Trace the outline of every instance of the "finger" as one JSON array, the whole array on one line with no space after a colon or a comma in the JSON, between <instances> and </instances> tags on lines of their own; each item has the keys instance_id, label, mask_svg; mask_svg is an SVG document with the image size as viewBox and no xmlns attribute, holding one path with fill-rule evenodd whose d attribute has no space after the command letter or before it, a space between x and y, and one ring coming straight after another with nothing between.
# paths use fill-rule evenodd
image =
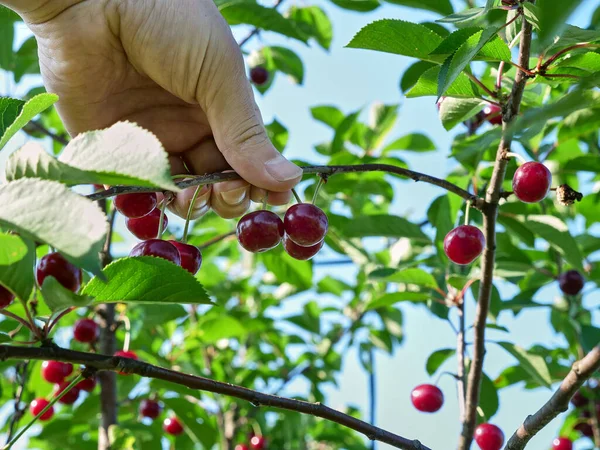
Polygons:
<instances>
[{"instance_id":1,"label":"finger","mask_svg":"<svg viewBox=\"0 0 600 450\"><path fill-rule=\"evenodd\" d=\"M190 187L179 193L177 193L173 201L166 206L172 212L182 218L187 218L188 212L193 198L198 187ZM212 188L209 184L204 186L201 186L192 210L191 219L196 219L206 214L210 210L211 204L211 198Z\"/></svg>"},{"instance_id":2,"label":"finger","mask_svg":"<svg viewBox=\"0 0 600 450\"><path fill-rule=\"evenodd\" d=\"M169 161L171 169L171 174L174 175L188 174L189 173L184 163L184 162L180 156L171 155L170 157L169 155Z\"/></svg>"},{"instance_id":3,"label":"finger","mask_svg":"<svg viewBox=\"0 0 600 450\"><path fill-rule=\"evenodd\" d=\"M200 175L224 171L231 168L219 150L213 138L210 138L205 140L193 148L185 152L182 156L185 163L188 168L192 173Z\"/></svg>"},{"instance_id":4,"label":"finger","mask_svg":"<svg viewBox=\"0 0 600 450\"><path fill-rule=\"evenodd\" d=\"M227 219L238 217L247 211L250 205L250 191L251 187L245 180L236 180L234 181L224 182L213 185L211 200L211 205L214 211L220 216Z\"/></svg>"},{"instance_id":5,"label":"finger","mask_svg":"<svg viewBox=\"0 0 600 450\"><path fill-rule=\"evenodd\" d=\"M290 190L286 192L268 192L267 202L269 205L276 206L280 206L288 204L290 202L292 194ZM253 202L258 203L263 203L267 191L263 189L252 186L250 195Z\"/></svg>"}]
</instances>

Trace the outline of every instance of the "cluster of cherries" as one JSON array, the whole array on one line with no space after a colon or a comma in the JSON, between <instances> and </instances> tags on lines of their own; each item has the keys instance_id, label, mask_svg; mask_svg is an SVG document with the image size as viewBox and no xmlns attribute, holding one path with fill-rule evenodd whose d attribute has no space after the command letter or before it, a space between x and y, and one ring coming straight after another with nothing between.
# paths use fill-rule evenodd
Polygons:
<instances>
[{"instance_id":1,"label":"cluster of cherries","mask_svg":"<svg viewBox=\"0 0 600 450\"><path fill-rule=\"evenodd\" d=\"M547 167L538 162L525 162L516 171L512 183L514 195L523 202L528 203L534 203L539 202L547 196L550 190L552 181L552 176ZM446 236L444 240L444 250L448 258L457 265L467 265L471 263L481 255L485 246L485 236L479 228L471 225L462 225L450 231Z\"/></svg>"},{"instance_id":2,"label":"cluster of cherries","mask_svg":"<svg viewBox=\"0 0 600 450\"><path fill-rule=\"evenodd\" d=\"M288 209L283 220L273 212L265 210L261 210L249 213L242 217L238 223L236 232L239 243L246 250L255 253L264 252L273 249L283 241L284 250L292 257L298 260L307 260L315 256L324 245L324 239L328 229L328 220L326 214L315 205L307 203L298 203Z\"/></svg>"},{"instance_id":3,"label":"cluster of cherries","mask_svg":"<svg viewBox=\"0 0 600 450\"><path fill-rule=\"evenodd\" d=\"M115 208L127 218L126 225L129 231L143 242L138 243L130 252L130 256L153 256L168 260L194 274L197 273L202 263L202 256L200 250L194 246L174 240L167 241L158 239L160 223L161 211L157 208L158 202L156 193L134 193L130 194L122 194L115 197L114 204ZM163 214L163 226L161 232L165 230L168 224L168 215Z\"/></svg>"},{"instance_id":4,"label":"cluster of cherries","mask_svg":"<svg viewBox=\"0 0 600 450\"><path fill-rule=\"evenodd\" d=\"M584 387L573 396L570 401L578 413L579 421L574 427L582 436L593 438L593 428L591 422L592 411L594 411L599 421L600 419L600 384L593 387ZM565 446L563 447L557 447L552 450L570 450L573 448Z\"/></svg>"},{"instance_id":5,"label":"cluster of cherries","mask_svg":"<svg viewBox=\"0 0 600 450\"><path fill-rule=\"evenodd\" d=\"M159 402L154 399L145 399L140 402L139 412L140 416L154 420L162 413L162 407ZM184 428L180 420L175 416L169 416L163 420L163 429L168 435L178 436L184 432Z\"/></svg>"},{"instance_id":6,"label":"cluster of cherries","mask_svg":"<svg viewBox=\"0 0 600 450\"><path fill-rule=\"evenodd\" d=\"M251 434L250 436L249 445L241 444L236 445L234 450L262 450L266 449L266 439L262 436Z\"/></svg>"}]
</instances>

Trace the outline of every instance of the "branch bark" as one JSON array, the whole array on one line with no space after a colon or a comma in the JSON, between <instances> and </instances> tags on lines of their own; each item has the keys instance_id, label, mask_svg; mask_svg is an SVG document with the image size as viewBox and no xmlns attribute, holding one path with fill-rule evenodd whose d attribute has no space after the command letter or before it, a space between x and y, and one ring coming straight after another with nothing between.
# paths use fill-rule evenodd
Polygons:
<instances>
[{"instance_id":1,"label":"branch bark","mask_svg":"<svg viewBox=\"0 0 600 450\"><path fill-rule=\"evenodd\" d=\"M289 410L311 415L340 424L363 434L370 439L386 443L395 448L406 450L432 450L416 440L411 440L397 435L374 426L319 403L313 403L266 394L255 391L239 386L221 382L202 377L182 373L152 365L144 362L122 357L80 352L54 346L50 347L20 347L4 345L0 345L0 360L54 360L84 365L89 368L93 368L99 371L115 371L163 380L195 389L229 396L248 401L255 406L263 405L268 407Z\"/></svg>"},{"instance_id":2,"label":"branch bark","mask_svg":"<svg viewBox=\"0 0 600 450\"><path fill-rule=\"evenodd\" d=\"M472 444L476 421L485 352L485 331L493 283L493 276L495 260L496 238L496 226L499 204L508 161L507 155L510 151L512 143L512 136L506 132L508 127L518 114L526 85L529 62L531 52L532 26L524 17L523 22L518 61L518 65L526 70L517 72L511 93L503 109L503 128L505 132L498 148L494 170L486 194L485 203L482 210L483 214L483 225L486 244L482 258L480 285L474 325L473 358L468 375L466 391L465 416L462 425L462 431L459 440L458 450L469 450Z\"/></svg>"},{"instance_id":3,"label":"branch bark","mask_svg":"<svg viewBox=\"0 0 600 450\"><path fill-rule=\"evenodd\" d=\"M600 346L597 346L581 360L576 362L567 376L562 382L560 386L547 403L546 403L535 413L527 417L524 422L512 436L507 443L505 450L523 450L532 437L536 434L561 413L568 409L569 402L572 397L585 382L589 378L600 368Z\"/></svg>"},{"instance_id":4,"label":"branch bark","mask_svg":"<svg viewBox=\"0 0 600 450\"><path fill-rule=\"evenodd\" d=\"M466 200L471 202L472 206L481 210L484 205L484 200L476 195L471 193L448 181L418 172L391 165L383 164L364 164L358 165L311 166L303 167L303 171L305 175L316 174L327 176L343 173L385 172L405 177L413 180L417 182L422 182L434 185L442 188L457 195ZM174 183L181 189L203 185L208 185L220 182L242 179L236 172L228 172L226 173L215 173L198 176ZM160 192L160 190L151 188L123 186L117 186L104 191L100 191L86 196L91 200L95 201L104 199L121 194L141 192Z\"/></svg>"}]
</instances>

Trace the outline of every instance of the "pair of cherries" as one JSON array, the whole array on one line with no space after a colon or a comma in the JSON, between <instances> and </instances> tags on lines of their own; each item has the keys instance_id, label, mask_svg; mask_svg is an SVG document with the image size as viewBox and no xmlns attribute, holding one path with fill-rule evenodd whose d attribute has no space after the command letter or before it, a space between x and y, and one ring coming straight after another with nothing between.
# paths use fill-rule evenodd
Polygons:
<instances>
[{"instance_id":1,"label":"pair of cherries","mask_svg":"<svg viewBox=\"0 0 600 450\"><path fill-rule=\"evenodd\" d=\"M292 257L298 260L308 260L315 256L323 246L328 227L328 220L326 214L315 205L306 203L298 203L288 209L283 220L273 212L265 210L256 211L243 216L238 223L236 232L238 241L243 248L252 253L261 253L275 248L283 241L284 250Z\"/></svg>"},{"instance_id":2,"label":"pair of cherries","mask_svg":"<svg viewBox=\"0 0 600 450\"><path fill-rule=\"evenodd\" d=\"M145 399L140 403L139 412L142 417L149 418L153 420L157 418L162 411L162 406L155 400L149 399ZM163 430L168 434L176 436L182 434L184 430L183 426L179 419L175 416L169 416L163 422Z\"/></svg>"}]
</instances>

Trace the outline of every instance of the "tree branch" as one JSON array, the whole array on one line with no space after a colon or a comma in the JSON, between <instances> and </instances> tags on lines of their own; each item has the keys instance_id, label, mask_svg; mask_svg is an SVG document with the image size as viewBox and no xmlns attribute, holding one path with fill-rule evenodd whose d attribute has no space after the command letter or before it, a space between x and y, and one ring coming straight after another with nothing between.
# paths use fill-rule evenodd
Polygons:
<instances>
[{"instance_id":1,"label":"tree branch","mask_svg":"<svg viewBox=\"0 0 600 450\"><path fill-rule=\"evenodd\" d=\"M260 33L261 29L257 27L252 30L249 34L238 43L239 47L242 48L254 37L258 35ZM273 5L272 9L275 10L286 0L277 0L275 4Z\"/></svg>"},{"instance_id":2,"label":"tree branch","mask_svg":"<svg viewBox=\"0 0 600 450\"><path fill-rule=\"evenodd\" d=\"M472 443L476 422L476 416L479 399L485 352L485 330L493 284L493 276L495 260L496 238L496 224L500 199L508 161L507 154L511 150L512 138L506 131L510 124L518 114L526 85L527 77L527 69L517 72L511 93L503 109L503 127L504 133L497 152L495 165L487 192L483 212L483 225L486 243L482 259L480 285L474 327L473 358L468 375L466 396L465 413L461 435L459 441L458 450L469 450ZM518 65L524 68L528 67L531 51L532 27L524 16L523 21L518 61Z\"/></svg>"},{"instance_id":3,"label":"tree branch","mask_svg":"<svg viewBox=\"0 0 600 450\"><path fill-rule=\"evenodd\" d=\"M473 207L477 209L482 209L484 204L483 199L463 189L456 185L445 180L421 173L391 165L383 164L364 164L360 165L314 166L303 167L304 175L317 175L319 174L329 176L342 173L385 172L409 178L417 182L422 182L434 185L442 188L457 195L466 200L471 202ZM225 173L215 173L198 176L174 183L181 189L202 185L208 185L220 182L242 179L236 172L229 172ZM123 186L117 186L107 190L101 191L88 195L87 198L94 201L108 198L120 194L142 192L159 192L162 190L152 188Z\"/></svg>"},{"instance_id":4,"label":"tree branch","mask_svg":"<svg viewBox=\"0 0 600 450\"><path fill-rule=\"evenodd\" d=\"M45 127L37 121L31 120L28 125L38 131L51 138L56 142L62 145L66 146L69 142L69 140L51 131Z\"/></svg>"},{"instance_id":5,"label":"tree branch","mask_svg":"<svg viewBox=\"0 0 600 450\"><path fill-rule=\"evenodd\" d=\"M21 404L27 381L28 374L29 362L27 361L18 364L15 368L15 378L16 376L15 384L16 386L14 398L14 412L10 420L9 429L6 440L7 445L12 440L18 427L18 423L25 413L27 408L21 408Z\"/></svg>"},{"instance_id":6,"label":"tree branch","mask_svg":"<svg viewBox=\"0 0 600 450\"><path fill-rule=\"evenodd\" d=\"M54 360L79 364L101 371L115 371L163 380L188 387L194 389L226 395L248 401L256 406L263 406L294 411L319 417L342 425L364 434L370 439L386 443L396 448L407 450L432 450L415 440L407 439L371 425L365 422L318 403L313 403L261 393L239 386L221 382L202 377L182 373L152 365L144 362L127 358L80 352L54 346L50 347L20 347L4 345L0 345L0 360Z\"/></svg>"},{"instance_id":7,"label":"tree branch","mask_svg":"<svg viewBox=\"0 0 600 450\"><path fill-rule=\"evenodd\" d=\"M508 441L505 450L520 450L524 449L530 439L561 413L567 410L571 398L584 383L589 378L593 375L596 370L600 369L600 346L597 346L581 360L574 363L571 370L558 389L553 395L548 402L543 405L536 413L528 416L524 422Z\"/></svg>"}]
</instances>

